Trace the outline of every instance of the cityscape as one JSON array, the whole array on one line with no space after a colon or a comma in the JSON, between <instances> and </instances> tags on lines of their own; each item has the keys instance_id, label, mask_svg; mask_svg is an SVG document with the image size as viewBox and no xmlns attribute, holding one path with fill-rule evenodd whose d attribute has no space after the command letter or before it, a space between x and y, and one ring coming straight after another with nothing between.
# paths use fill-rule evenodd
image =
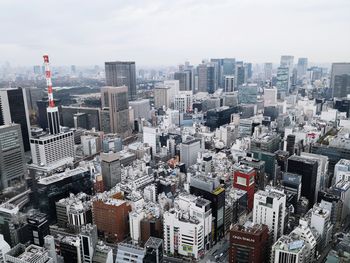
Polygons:
<instances>
[{"instance_id":1,"label":"cityscape","mask_svg":"<svg viewBox=\"0 0 350 263\"><path fill-rule=\"evenodd\" d=\"M339 32L350 27L350 5L345 1L335 0L333 4L320 0L319 4L295 1L295 10L290 0L280 5L274 1L241 3L237 1L180 1L175 3L148 0L140 3L88 3L80 10L75 2L59 22L60 26L54 22L68 3L52 4L57 10L47 24L40 23L47 18L47 13L36 16L34 10L40 2L17 9L19 4L0 3L0 9L33 18L27 27L22 20L11 25L12 16L5 15L0 22L19 28L16 36L6 35L0 43L0 263L210 263L219 262L242 263L350 263L350 57L349 34ZM284 47L279 49L281 39L260 40L259 19L286 7L286 20L265 35L283 39L282 27L288 25L290 36L286 37ZM313 25L313 36L309 35L309 25L296 29L302 21L318 21L331 4L328 16L338 17L333 21L334 31L322 23ZM86 30L70 35L85 23L91 34L79 42ZM115 41L113 34L129 37L128 29L136 34L132 39ZM38 23L47 34L36 39L38 28L27 29ZM248 15L247 9L252 11L254 23L238 19ZM77 25L69 24L71 12L77 12ZM199 22L209 31L193 32ZM112 21L118 25L116 32L109 32ZM79 47L86 51L84 55L73 55ZM248 28L245 41L236 39ZM50 30L50 22L57 31L57 39ZM324 43L319 40L318 30L323 30ZM234 5L236 19L229 20ZM300 18L297 22L287 19L292 15ZM103 9L106 13L102 21L99 13ZM61 44L69 35L71 43ZM251 53L251 42L257 45ZM231 42L236 27L240 27ZM305 17L305 10L313 11ZM295 44L289 37L297 38ZM107 42L100 48L100 41ZM190 13L193 22L187 20ZM203 46L193 44L202 41ZM117 18L107 17L113 13ZM27 30L33 34L29 39ZM331 38L338 33L340 38Z\"/></svg>"}]
</instances>

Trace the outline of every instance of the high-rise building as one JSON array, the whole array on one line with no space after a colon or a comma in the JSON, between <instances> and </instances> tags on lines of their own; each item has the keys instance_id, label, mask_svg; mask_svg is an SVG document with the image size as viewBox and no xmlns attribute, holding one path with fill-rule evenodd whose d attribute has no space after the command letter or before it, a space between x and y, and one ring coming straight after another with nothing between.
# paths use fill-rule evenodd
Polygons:
<instances>
[{"instance_id":1,"label":"high-rise building","mask_svg":"<svg viewBox=\"0 0 350 263\"><path fill-rule=\"evenodd\" d=\"M252 211L254 199L254 195L256 171L251 167L244 165L236 165L234 166L233 185L234 187L243 190L247 192L248 202L248 209Z\"/></svg>"},{"instance_id":2,"label":"high-rise building","mask_svg":"<svg viewBox=\"0 0 350 263\"><path fill-rule=\"evenodd\" d=\"M97 229L96 225L88 224L84 226L82 226L81 231L79 235L82 249L82 262L93 262L94 251L97 244L98 239L97 234Z\"/></svg>"},{"instance_id":3,"label":"high-rise building","mask_svg":"<svg viewBox=\"0 0 350 263\"><path fill-rule=\"evenodd\" d=\"M22 181L26 173L26 164L23 144L21 132L21 128L19 124L0 125L0 190L13 186L17 183Z\"/></svg>"},{"instance_id":4,"label":"high-rise building","mask_svg":"<svg viewBox=\"0 0 350 263\"><path fill-rule=\"evenodd\" d=\"M287 55L283 55L281 56L280 65L281 67L285 67L289 69L289 75L293 74L292 73L292 72L294 65L294 56Z\"/></svg>"},{"instance_id":5,"label":"high-rise building","mask_svg":"<svg viewBox=\"0 0 350 263\"><path fill-rule=\"evenodd\" d=\"M121 181L121 170L120 157L118 153L110 152L106 153L101 153L101 171L103 179L103 183L106 190L109 190Z\"/></svg>"},{"instance_id":6,"label":"high-rise building","mask_svg":"<svg viewBox=\"0 0 350 263\"><path fill-rule=\"evenodd\" d=\"M312 207L315 202L315 196L317 180L318 164L316 160L310 158L299 156L294 155L288 158L288 166L287 171L291 173L295 173L301 175L302 179L301 188L301 196L308 198L310 207Z\"/></svg>"},{"instance_id":7,"label":"high-rise building","mask_svg":"<svg viewBox=\"0 0 350 263\"><path fill-rule=\"evenodd\" d=\"M190 70L186 70L179 72L175 72L174 77L174 79L179 81L179 90L182 91L191 91L192 89L192 71Z\"/></svg>"},{"instance_id":8,"label":"high-rise building","mask_svg":"<svg viewBox=\"0 0 350 263\"><path fill-rule=\"evenodd\" d=\"M180 113L187 112L192 112L193 98L192 100L193 94L192 96L192 91L180 91L178 95L175 95L174 100L174 109L179 111Z\"/></svg>"},{"instance_id":9,"label":"high-rise building","mask_svg":"<svg viewBox=\"0 0 350 263\"><path fill-rule=\"evenodd\" d=\"M4 240L4 237L1 233L0 235L0 262L3 263L4 263L4 255L8 252L9 252L11 248L9 244Z\"/></svg>"},{"instance_id":10,"label":"high-rise building","mask_svg":"<svg viewBox=\"0 0 350 263\"><path fill-rule=\"evenodd\" d=\"M191 139L193 140L188 140L184 142L181 143L180 148L180 161L184 163L186 165L186 169L187 169L192 165L196 163L197 159L197 155L201 150L201 141L197 139Z\"/></svg>"},{"instance_id":11,"label":"high-rise building","mask_svg":"<svg viewBox=\"0 0 350 263\"><path fill-rule=\"evenodd\" d=\"M243 84L238 86L238 99L239 103L248 104L256 104L257 102L258 91L259 89L257 84Z\"/></svg>"},{"instance_id":12,"label":"high-rise building","mask_svg":"<svg viewBox=\"0 0 350 263\"><path fill-rule=\"evenodd\" d=\"M229 75L234 75L235 73L235 65L236 61L235 58L224 58L223 61L223 74L224 76Z\"/></svg>"},{"instance_id":13,"label":"high-rise building","mask_svg":"<svg viewBox=\"0 0 350 263\"><path fill-rule=\"evenodd\" d=\"M127 86L128 96L128 100L132 100L136 99L137 94L136 87L136 79L135 62L129 62L118 61L114 62L105 62L106 84L108 86L120 87L121 86Z\"/></svg>"},{"instance_id":14,"label":"high-rise building","mask_svg":"<svg viewBox=\"0 0 350 263\"><path fill-rule=\"evenodd\" d=\"M230 231L230 239L229 262L232 263L238 263L242 262L255 263L268 262L268 252L269 234L269 230L267 226L263 224L248 224L251 222L248 222L244 225L235 224Z\"/></svg>"},{"instance_id":15,"label":"high-rise building","mask_svg":"<svg viewBox=\"0 0 350 263\"><path fill-rule=\"evenodd\" d=\"M111 197L107 197L106 194L98 194L96 198L93 202L93 216L94 222L97 226L98 231L102 232L107 239L108 240L114 242L120 242L124 240L128 236L129 232L128 221L128 215L131 210L130 206L127 202L123 200L119 200Z\"/></svg>"},{"instance_id":16,"label":"high-rise building","mask_svg":"<svg viewBox=\"0 0 350 263\"><path fill-rule=\"evenodd\" d=\"M139 246L133 245L126 243L119 243L116 258L116 262L121 263L130 263L128 262L142 263L144 262L145 250Z\"/></svg>"},{"instance_id":17,"label":"high-rise building","mask_svg":"<svg viewBox=\"0 0 350 263\"><path fill-rule=\"evenodd\" d=\"M235 69L235 88L237 89L239 86L244 84L245 82L246 84L246 72L245 68L243 64L243 62L237 63L239 62L236 62Z\"/></svg>"},{"instance_id":18,"label":"high-rise building","mask_svg":"<svg viewBox=\"0 0 350 263\"><path fill-rule=\"evenodd\" d=\"M283 98L288 94L290 86L290 79L289 68L287 67L278 67L277 72L277 80L276 85L278 94L278 98L284 99Z\"/></svg>"},{"instance_id":19,"label":"high-rise building","mask_svg":"<svg viewBox=\"0 0 350 263\"><path fill-rule=\"evenodd\" d=\"M305 77L307 72L308 63L308 59L306 58L299 58L298 60L297 69L297 73L298 79L301 79Z\"/></svg>"},{"instance_id":20,"label":"high-rise building","mask_svg":"<svg viewBox=\"0 0 350 263\"><path fill-rule=\"evenodd\" d=\"M264 88L264 97L263 95L264 101L264 107L276 106L277 104L277 90L274 86L273 88Z\"/></svg>"},{"instance_id":21,"label":"high-rise building","mask_svg":"<svg viewBox=\"0 0 350 263\"><path fill-rule=\"evenodd\" d=\"M330 87L333 91L333 97L339 98L346 97L349 93L350 95L350 63L333 63L332 66L331 72Z\"/></svg>"},{"instance_id":22,"label":"high-rise building","mask_svg":"<svg viewBox=\"0 0 350 263\"><path fill-rule=\"evenodd\" d=\"M132 101L129 102L129 106L131 106L134 112L134 119L143 118L146 120L150 119L150 100L148 99L142 99L138 100Z\"/></svg>"},{"instance_id":23,"label":"high-rise building","mask_svg":"<svg viewBox=\"0 0 350 263\"><path fill-rule=\"evenodd\" d=\"M169 107L171 106L171 91L170 87L164 86L165 87L161 86L162 87L158 87L154 88L154 103L156 108L160 108L164 106Z\"/></svg>"},{"instance_id":24,"label":"high-rise building","mask_svg":"<svg viewBox=\"0 0 350 263\"><path fill-rule=\"evenodd\" d=\"M197 196L200 196L211 202L211 208L213 220L213 231L212 229L213 237L213 242L217 242L224 236L225 222L225 190L220 184L217 178L210 178L206 176L199 175L197 176L191 176L190 183L190 193Z\"/></svg>"},{"instance_id":25,"label":"high-rise building","mask_svg":"<svg viewBox=\"0 0 350 263\"><path fill-rule=\"evenodd\" d=\"M265 81L271 80L272 78L272 74L273 64L271 63L265 63L264 66L264 75Z\"/></svg>"},{"instance_id":26,"label":"high-rise building","mask_svg":"<svg viewBox=\"0 0 350 263\"><path fill-rule=\"evenodd\" d=\"M45 248L35 245L30 245L27 247L22 244L18 244L12 248L9 252L5 254L4 258L4 262L11 263L24 263L39 262L54 263L52 258L50 257L49 256L49 251Z\"/></svg>"},{"instance_id":27,"label":"high-rise building","mask_svg":"<svg viewBox=\"0 0 350 263\"><path fill-rule=\"evenodd\" d=\"M109 86L107 87L101 87L101 96L102 108L106 109L107 108L109 109L110 123L111 132L119 134L124 137L128 136L130 129L129 113L128 92L128 87L124 86L116 87Z\"/></svg>"},{"instance_id":28,"label":"high-rise building","mask_svg":"<svg viewBox=\"0 0 350 263\"><path fill-rule=\"evenodd\" d=\"M198 66L198 92L203 92L214 93L216 89L216 82L217 74L215 65L212 63L203 63L199 65Z\"/></svg>"},{"instance_id":29,"label":"high-rise building","mask_svg":"<svg viewBox=\"0 0 350 263\"><path fill-rule=\"evenodd\" d=\"M224 91L227 92L233 92L235 89L235 79L234 75L228 75L224 77L224 83L225 81L224 87Z\"/></svg>"},{"instance_id":30,"label":"high-rise building","mask_svg":"<svg viewBox=\"0 0 350 263\"><path fill-rule=\"evenodd\" d=\"M286 196L283 191L272 187L266 187L266 191L260 190L254 194L253 222L256 224L264 224L268 226L269 230L272 234L274 242L283 234L284 227L285 223L286 207Z\"/></svg>"},{"instance_id":31,"label":"high-rise building","mask_svg":"<svg viewBox=\"0 0 350 263\"><path fill-rule=\"evenodd\" d=\"M49 234L49 225L47 215L43 213L36 212L36 213L29 215L27 219L30 234L32 243L39 246L43 246L44 244L44 237Z\"/></svg>"},{"instance_id":32,"label":"high-rise building","mask_svg":"<svg viewBox=\"0 0 350 263\"><path fill-rule=\"evenodd\" d=\"M29 140L30 136L30 125L28 107L27 103L26 92L24 88L4 88L0 90L0 125L15 123L19 124L21 128L21 134L23 139L24 151L30 151L30 144Z\"/></svg>"}]
</instances>

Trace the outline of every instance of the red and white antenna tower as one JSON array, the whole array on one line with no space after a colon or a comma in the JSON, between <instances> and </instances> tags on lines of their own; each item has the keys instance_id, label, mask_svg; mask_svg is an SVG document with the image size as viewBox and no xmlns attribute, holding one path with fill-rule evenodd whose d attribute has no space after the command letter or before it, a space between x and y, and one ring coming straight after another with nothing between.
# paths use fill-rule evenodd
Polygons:
<instances>
[{"instance_id":1,"label":"red and white antenna tower","mask_svg":"<svg viewBox=\"0 0 350 263\"><path fill-rule=\"evenodd\" d=\"M49 107L51 108L55 107L55 105L53 97L52 83L51 76L51 72L49 62L49 57L46 53L43 57L44 58L45 72L47 86L48 92Z\"/></svg>"}]
</instances>

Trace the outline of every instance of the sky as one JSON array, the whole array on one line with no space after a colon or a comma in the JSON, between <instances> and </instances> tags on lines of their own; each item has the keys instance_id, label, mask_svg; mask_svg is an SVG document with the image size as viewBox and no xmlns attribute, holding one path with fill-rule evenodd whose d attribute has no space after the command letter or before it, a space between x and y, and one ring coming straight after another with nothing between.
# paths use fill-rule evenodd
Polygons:
<instances>
[{"instance_id":1,"label":"sky","mask_svg":"<svg viewBox=\"0 0 350 263\"><path fill-rule=\"evenodd\" d=\"M309 61L320 63L350 61L350 0L152 0L45 0L0 0L0 63L7 61L14 65L30 66L42 63L42 54L49 53L53 65L102 65L105 61L126 60L136 61L136 65L150 66L177 65L187 60L194 64L200 63L203 58L232 57L252 63L274 62L278 63L281 55L294 55L295 59L299 57L308 57Z\"/></svg>"}]
</instances>

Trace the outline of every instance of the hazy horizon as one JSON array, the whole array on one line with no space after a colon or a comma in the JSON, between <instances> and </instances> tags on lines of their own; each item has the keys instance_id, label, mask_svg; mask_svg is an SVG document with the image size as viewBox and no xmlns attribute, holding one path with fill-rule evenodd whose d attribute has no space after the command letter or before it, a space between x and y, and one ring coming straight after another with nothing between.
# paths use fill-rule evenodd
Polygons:
<instances>
[{"instance_id":1,"label":"hazy horizon","mask_svg":"<svg viewBox=\"0 0 350 263\"><path fill-rule=\"evenodd\" d=\"M298 57L307 57L310 62L325 64L350 61L350 37L348 33L350 26L350 1L344 0L328 1L324 0L298 1L287 0L282 2L277 0L215 1L180 0L176 1L157 0L153 1L105 1L93 2L65 0L49 4L47 1L37 0L25 2L15 0L0 2L1 16L0 63L7 61L14 66L42 65L42 54L49 53L53 65L75 65L79 66L102 65L105 61L126 60L135 61L140 67L177 65L187 60L194 64L198 64L204 58L234 57L240 60L255 63L273 62L278 64L281 55L293 55L295 64Z\"/></svg>"}]
</instances>

